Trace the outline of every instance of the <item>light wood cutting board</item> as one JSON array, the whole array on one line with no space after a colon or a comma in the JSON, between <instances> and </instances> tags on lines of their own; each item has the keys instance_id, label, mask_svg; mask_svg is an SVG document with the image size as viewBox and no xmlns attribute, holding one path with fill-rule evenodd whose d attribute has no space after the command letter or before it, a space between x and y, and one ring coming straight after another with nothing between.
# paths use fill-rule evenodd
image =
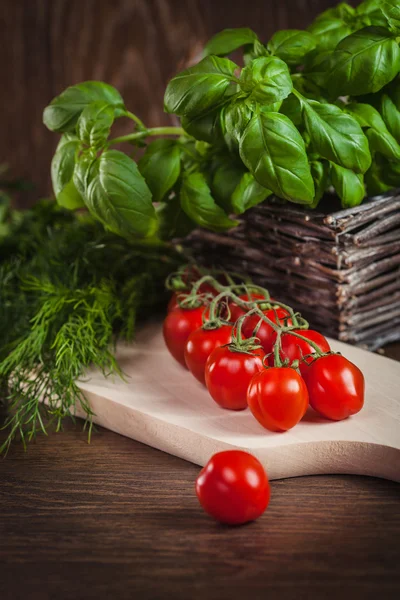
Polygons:
<instances>
[{"instance_id":1,"label":"light wood cutting board","mask_svg":"<svg viewBox=\"0 0 400 600\"><path fill-rule=\"evenodd\" d=\"M355 363L364 373L366 380L366 400L364 408L358 415L341 422L333 422L320 418L310 409L301 423L286 433L271 433L260 426L249 410L239 412L227 411L217 406L204 387L200 384L168 354L163 341L160 324L156 323L141 330L135 345L118 347L118 359L126 375L126 381L113 377L105 378L94 370L81 385L96 415L93 421L109 429L199 465L204 465L214 453L222 450L239 448L250 452L261 460L271 479L317 474L341 473L370 475L400 481L400 363L342 343L331 340L331 346Z\"/></svg>"}]
</instances>

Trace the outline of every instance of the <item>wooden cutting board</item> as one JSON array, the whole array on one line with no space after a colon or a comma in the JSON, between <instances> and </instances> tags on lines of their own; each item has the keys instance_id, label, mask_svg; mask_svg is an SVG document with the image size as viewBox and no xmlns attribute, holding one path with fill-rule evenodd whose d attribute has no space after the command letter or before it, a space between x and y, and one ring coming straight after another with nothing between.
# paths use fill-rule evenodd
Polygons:
<instances>
[{"instance_id":1,"label":"wooden cutting board","mask_svg":"<svg viewBox=\"0 0 400 600\"><path fill-rule=\"evenodd\" d=\"M369 475L400 481L400 363L346 344L331 340L331 348L341 352L363 371L366 379L366 400L364 408L358 415L341 422L333 422L320 418L310 409L301 423L286 433L271 433L260 426L249 410L239 412L227 411L217 406L204 387L200 384L168 354L163 341L160 324L155 323L141 330L135 345L118 347L118 359L126 375L125 382L117 377L104 378L99 372L92 371L86 380L80 384L96 415L93 421L109 429L199 465L204 465L215 452L228 449L243 449L258 457L265 467L271 479L275 479L314 474L344 473Z\"/></svg>"}]
</instances>

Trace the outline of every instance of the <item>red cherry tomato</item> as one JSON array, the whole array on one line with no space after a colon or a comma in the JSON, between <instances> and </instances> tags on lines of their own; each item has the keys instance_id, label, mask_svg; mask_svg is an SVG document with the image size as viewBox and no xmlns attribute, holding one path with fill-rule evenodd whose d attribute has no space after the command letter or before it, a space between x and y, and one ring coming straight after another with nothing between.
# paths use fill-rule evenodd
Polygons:
<instances>
[{"instance_id":1,"label":"red cherry tomato","mask_svg":"<svg viewBox=\"0 0 400 600\"><path fill-rule=\"evenodd\" d=\"M168 304L167 311L168 313L178 308L180 308L178 302L178 296L181 294L178 292L173 292Z\"/></svg>"},{"instance_id":2,"label":"red cherry tomato","mask_svg":"<svg viewBox=\"0 0 400 600\"><path fill-rule=\"evenodd\" d=\"M219 347L212 351L207 361L205 369L205 379L208 390L213 399L223 408L234 410L242 410L247 408L247 390L250 382L255 373L263 369L263 360L265 353L263 349L254 350L252 354L241 352L233 351L227 346Z\"/></svg>"},{"instance_id":3,"label":"red cherry tomato","mask_svg":"<svg viewBox=\"0 0 400 600\"><path fill-rule=\"evenodd\" d=\"M234 302L229 302L229 308L230 316L229 321L236 322L240 317L248 312L243 309ZM265 299L265 296L259 293L251 293L247 294L238 295L240 299L246 302Z\"/></svg>"},{"instance_id":4,"label":"red cherry tomato","mask_svg":"<svg viewBox=\"0 0 400 600\"><path fill-rule=\"evenodd\" d=\"M205 366L208 358L213 350L218 347L231 343L232 326L228 325L224 325L216 329L205 329L201 327L192 332L187 340L184 354L187 367L192 373L201 383L205 384Z\"/></svg>"},{"instance_id":5,"label":"red cherry tomato","mask_svg":"<svg viewBox=\"0 0 400 600\"><path fill-rule=\"evenodd\" d=\"M308 389L311 406L324 417L334 420L342 420L360 411L363 407L365 383L363 374L359 368L343 356L334 354L315 359L307 369L305 379Z\"/></svg>"},{"instance_id":6,"label":"red cherry tomato","mask_svg":"<svg viewBox=\"0 0 400 600\"><path fill-rule=\"evenodd\" d=\"M249 385L247 397L249 407L253 414L262 426L272 431L287 431L296 425L304 415L308 406L308 394L306 384L297 371L291 368L279 367L273 367L264 370L255 375Z\"/></svg>"},{"instance_id":7,"label":"red cherry tomato","mask_svg":"<svg viewBox=\"0 0 400 600\"><path fill-rule=\"evenodd\" d=\"M163 328L164 339L168 349L172 356L182 365L186 368L184 353L187 340L190 334L201 326L203 322L202 318L204 310L204 306L192 309L184 309L178 308L169 313L164 321Z\"/></svg>"},{"instance_id":8,"label":"red cherry tomato","mask_svg":"<svg viewBox=\"0 0 400 600\"><path fill-rule=\"evenodd\" d=\"M196 481L196 494L205 512L220 522L232 525L239 525L256 519L261 516L269 504L270 496L270 485L264 469L260 462L249 453L237 450L230 450L215 454L201 471Z\"/></svg>"},{"instance_id":9,"label":"red cherry tomato","mask_svg":"<svg viewBox=\"0 0 400 600\"><path fill-rule=\"evenodd\" d=\"M256 336L259 340L266 354L271 353L276 339L276 333L268 323L262 322ZM270 309L263 311L267 318L268 318L273 322L277 324L285 324L285 319L290 315L286 309L278 308L276 309ZM260 320L258 315L254 314L247 318L243 323L242 332L245 338L249 338L253 336L253 332ZM287 324L291 325L291 319L287 319Z\"/></svg>"},{"instance_id":10,"label":"red cherry tomato","mask_svg":"<svg viewBox=\"0 0 400 600\"><path fill-rule=\"evenodd\" d=\"M195 283L205 276L200 272L198 267L194 265L188 265L181 274L181 278L183 282L187 287L187 291L190 291ZM206 282L199 287L198 293L205 294L217 295L218 293L210 283Z\"/></svg>"},{"instance_id":11,"label":"red cherry tomato","mask_svg":"<svg viewBox=\"0 0 400 600\"><path fill-rule=\"evenodd\" d=\"M304 372L308 369L308 365L313 361L312 357L310 357L303 359L304 356L315 353L315 349L305 341L289 333L282 334L281 343L281 356L282 360L287 359L292 363L295 360L299 360L299 368L302 375L304 376ZM313 330L293 330L297 333L317 344L321 351L325 353L330 351L330 347L328 342L324 336L318 332Z\"/></svg>"}]
</instances>

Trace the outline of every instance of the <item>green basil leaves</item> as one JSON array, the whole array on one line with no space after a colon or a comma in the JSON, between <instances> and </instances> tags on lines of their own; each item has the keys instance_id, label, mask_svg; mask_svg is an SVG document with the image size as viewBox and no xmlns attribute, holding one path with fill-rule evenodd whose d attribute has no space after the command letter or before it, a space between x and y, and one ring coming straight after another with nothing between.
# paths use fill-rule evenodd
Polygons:
<instances>
[{"instance_id":1,"label":"green basil leaves","mask_svg":"<svg viewBox=\"0 0 400 600\"><path fill-rule=\"evenodd\" d=\"M355 173L349 169L345 169L337 164L331 163L331 173L330 173L332 184L336 192L342 201L342 206L345 208L350 208L359 205L365 197L365 191L363 175Z\"/></svg>"},{"instance_id":2,"label":"green basil leaves","mask_svg":"<svg viewBox=\"0 0 400 600\"><path fill-rule=\"evenodd\" d=\"M381 193L391 186L400 186L400 29L400 6L397 0L365 0L356 9L344 2L320 14L305 32L296 29L278 31L268 40L262 40L249 28L227 29L212 38L205 47L203 60L174 76L165 90L164 111L180 118L181 126L147 128L140 119L126 109L118 90L106 84L92 81L72 86L56 97L44 111L44 121L49 129L64 134L54 155L51 172L57 202L70 209L86 207L105 227L123 236L158 241L183 236L197 225L216 231L225 231L237 224L230 216L239 215L274 194L283 199L315 208L328 188L334 186L344 207L356 206L366 194ZM137 164L124 153L110 148L121 141L145 149ZM112 138L113 122L121 117L131 120L124 136ZM240 49L243 56L240 66L225 57ZM149 143L151 135L158 139Z\"/></svg>"},{"instance_id":3,"label":"green basil leaves","mask_svg":"<svg viewBox=\"0 0 400 600\"><path fill-rule=\"evenodd\" d=\"M367 27L343 39L336 48L332 56L331 69L327 80L329 92L334 96L340 96L351 95L355 96L377 92L394 78L400 71L400 49L398 43L386 28L376 27Z\"/></svg>"},{"instance_id":4,"label":"green basil leaves","mask_svg":"<svg viewBox=\"0 0 400 600\"><path fill-rule=\"evenodd\" d=\"M313 148L320 156L345 168L353 170L357 173L364 173L369 167L371 163L371 157L367 140L357 120L345 113L337 106L304 99L301 95L298 94L302 107L305 126L310 137Z\"/></svg>"},{"instance_id":5,"label":"green basil leaves","mask_svg":"<svg viewBox=\"0 0 400 600\"><path fill-rule=\"evenodd\" d=\"M158 139L147 146L146 151L138 163L139 171L148 183L148 185L152 193L153 201L158 202L162 201L175 184L180 174L181 167L180 158L180 149L178 145L174 140L168 139Z\"/></svg>"},{"instance_id":6,"label":"green basil leaves","mask_svg":"<svg viewBox=\"0 0 400 600\"><path fill-rule=\"evenodd\" d=\"M82 196L77 190L73 181L73 176L74 172L76 155L79 149L80 143L79 139L74 134L64 134L61 139L58 145L51 164L51 176L54 193L58 203L62 206L71 210L84 206L84 202Z\"/></svg>"},{"instance_id":7,"label":"green basil leaves","mask_svg":"<svg viewBox=\"0 0 400 600\"><path fill-rule=\"evenodd\" d=\"M236 92L236 79L233 75L238 66L228 59L210 56L205 58L196 65L185 70L171 80L167 87L164 98L164 104L166 112L188 117L203 114L222 103Z\"/></svg>"},{"instance_id":8,"label":"green basil leaves","mask_svg":"<svg viewBox=\"0 0 400 600\"><path fill-rule=\"evenodd\" d=\"M200 226L216 231L223 231L231 228L238 223L229 219L223 210L215 202L211 195L210 189L203 174L199 173L192 173L183 179L181 190L181 204L182 208L189 218Z\"/></svg>"},{"instance_id":9,"label":"green basil leaves","mask_svg":"<svg viewBox=\"0 0 400 600\"><path fill-rule=\"evenodd\" d=\"M115 150L109 150L102 153L100 157L95 160L88 172L84 174L85 196L85 203L92 215L101 222L110 231L127 238L134 236L143 237L150 237L156 232L157 224L156 214L152 202L151 193L145 181L139 172L136 163L122 152Z\"/></svg>"},{"instance_id":10,"label":"green basil leaves","mask_svg":"<svg viewBox=\"0 0 400 600\"><path fill-rule=\"evenodd\" d=\"M111 106L114 110L117 117L125 111L123 100L118 91L113 87L105 83L94 81L88 81L68 88L53 100L48 107L44 110L43 121L47 128L56 132L73 132L77 123L79 117L85 108L93 102L97 101L101 101Z\"/></svg>"},{"instance_id":11,"label":"green basil leaves","mask_svg":"<svg viewBox=\"0 0 400 600\"><path fill-rule=\"evenodd\" d=\"M293 85L288 67L285 62L278 58L274 57L258 57L242 70L240 78L240 86L243 91L249 94L250 98L257 102L261 102L266 105L271 105L284 99L289 95L293 88Z\"/></svg>"},{"instance_id":12,"label":"green basil leaves","mask_svg":"<svg viewBox=\"0 0 400 600\"><path fill-rule=\"evenodd\" d=\"M271 53L284 61L289 65L299 65L305 57L309 53L316 48L316 37L311 33L306 31L296 30L282 30L274 34L268 44L268 49Z\"/></svg>"},{"instance_id":13,"label":"green basil leaves","mask_svg":"<svg viewBox=\"0 0 400 600\"><path fill-rule=\"evenodd\" d=\"M234 29L226 29L215 35L206 45L203 53L206 55L226 56L235 50L243 46L254 43L258 38L254 31L248 28L238 28Z\"/></svg>"},{"instance_id":14,"label":"green basil leaves","mask_svg":"<svg viewBox=\"0 0 400 600\"><path fill-rule=\"evenodd\" d=\"M259 184L251 173L244 173L234 190L232 194L231 200L233 212L238 215L239 215L245 212L249 209L261 203L272 194L272 192Z\"/></svg>"},{"instance_id":15,"label":"green basil leaves","mask_svg":"<svg viewBox=\"0 0 400 600\"><path fill-rule=\"evenodd\" d=\"M289 118L279 113L261 111L252 117L245 130L240 142L240 155L243 161L258 182L264 187L270 190L280 197L302 204L311 204L314 197L314 187L303 139L298 131Z\"/></svg>"}]
</instances>

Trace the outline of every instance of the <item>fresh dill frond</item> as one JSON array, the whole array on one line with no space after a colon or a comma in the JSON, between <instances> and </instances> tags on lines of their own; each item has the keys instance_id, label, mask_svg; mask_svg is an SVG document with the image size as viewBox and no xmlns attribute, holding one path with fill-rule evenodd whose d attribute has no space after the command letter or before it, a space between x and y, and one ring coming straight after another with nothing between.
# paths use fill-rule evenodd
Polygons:
<instances>
[{"instance_id":1,"label":"fresh dill frond","mask_svg":"<svg viewBox=\"0 0 400 600\"><path fill-rule=\"evenodd\" d=\"M121 373L114 354L115 343L118 338L133 339L137 319L152 313L165 302L164 279L182 263L183 259L172 246L132 243L104 231L103 227L87 217L64 211L51 202L44 201L17 218L10 214L8 234L0 240L0 384L8 409L4 427L8 429L8 437L0 448L0 452L6 452L14 438L20 438L24 445L41 430L44 434L51 423L60 431L64 417L73 417L79 405L87 415L90 437L92 412L76 382L89 366L95 366L106 376L112 373Z\"/></svg>"}]
</instances>

